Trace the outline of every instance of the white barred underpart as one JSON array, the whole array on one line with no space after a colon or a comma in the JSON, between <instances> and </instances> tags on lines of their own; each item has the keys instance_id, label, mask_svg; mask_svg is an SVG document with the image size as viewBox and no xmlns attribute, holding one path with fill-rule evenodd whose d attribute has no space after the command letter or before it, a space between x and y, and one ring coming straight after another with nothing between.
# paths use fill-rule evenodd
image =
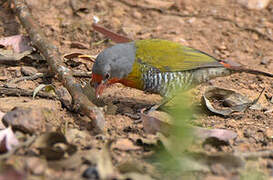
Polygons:
<instances>
[{"instance_id":1,"label":"white barred underpart","mask_svg":"<svg viewBox=\"0 0 273 180\"><path fill-rule=\"evenodd\" d=\"M143 74L144 90L148 92L157 93L163 96L169 96L173 95L176 91L183 90L187 90L194 86L207 81L213 78L218 77L229 75L231 74L231 71L225 68L221 68L217 67L219 68L209 68L195 69L186 71L176 72L161 72L158 70L154 68L147 68L146 71L144 69Z\"/></svg>"}]
</instances>

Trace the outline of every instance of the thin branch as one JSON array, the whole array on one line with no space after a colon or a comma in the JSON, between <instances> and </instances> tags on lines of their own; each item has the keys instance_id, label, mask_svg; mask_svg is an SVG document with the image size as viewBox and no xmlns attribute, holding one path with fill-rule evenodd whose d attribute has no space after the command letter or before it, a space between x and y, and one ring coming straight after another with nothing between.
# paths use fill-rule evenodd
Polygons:
<instances>
[{"instance_id":1,"label":"thin branch","mask_svg":"<svg viewBox=\"0 0 273 180\"><path fill-rule=\"evenodd\" d=\"M88 100L87 96L83 94L82 88L80 84L76 82L76 81L73 77L72 71L66 67L62 60L61 55L58 48L51 43L45 36L38 24L34 19L29 10L26 4L25 0L12 0L16 11L16 15L17 15L21 23L28 33L33 44L37 47L40 52L45 58L47 62L51 69L52 73L57 74L57 75L64 85L67 88L73 99L75 107L90 118L92 119L92 122L96 130L103 131L105 122L104 116L101 110L90 101Z\"/></svg>"},{"instance_id":2,"label":"thin branch","mask_svg":"<svg viewBox=\"0 0 273 180\"><path fill-rule=\"evenodd\" d=\"M49 74L41 73L36 73L36 74L29 76L25 76L17 78L14 79L8 82L7 84L15 84L22 81L29 80L35 80L39 78L47 77L51 77L50 76ZM77 71L73 71L72 73L74 77L91 77L92 73L93 72L87 72Z\"/></svg>"},{"instance_id":3,"label":"thin branch","mask_svg":"<svg viewBox=\"0 0 273 180\"><path fill-rule=\"evenodd\" d=\"M15 57L10 57L0 56L0 64L14 65L18 64L21 60L22 59L13 58Z\"/></svg>"},{"instance_id":4,"label":"thin branch","mask_svg":"<svg viewBox=\"0 0 273 180\"><path fill-rule=\"evenodd\" d=\"M15 84L21 81L30 80L35 80L39 78L41 78L47 76L43 73L37 73L31 76L25 76L17 78L14 79L8 82L8 84Z\"/></svg>"},{"instance_id":5,"label":"thin branch","mask_svg":"<svg viewBox=\"0 0 273 180\"><path fill-rule=\"evenodd\" d=\"M92 76L92 72L86 72L78 71L74 71L72 72L74 77L91 77Z\"/></svg>"},{"instance_id":6,"label":"thin branch","mask_svg":"<svg viewBox=\"0 0 273 180\"><path fill-rule=\"evenodd\" d=\"M32 97L33 95L33 90L20 89L18 88L8 87L0 86L0 96L4 95L9 96L23 96ZM44 92L38 92L36 96L42 97L43 98L56 99L57 97L52 94Z\"/></svg>"}]
</instances>

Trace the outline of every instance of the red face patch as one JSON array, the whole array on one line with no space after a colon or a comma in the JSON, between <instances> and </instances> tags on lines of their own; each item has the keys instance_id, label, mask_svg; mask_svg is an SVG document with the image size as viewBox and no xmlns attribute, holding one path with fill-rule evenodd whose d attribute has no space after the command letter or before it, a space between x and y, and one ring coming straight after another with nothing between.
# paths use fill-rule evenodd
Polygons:
<instances>
[{"instance_id":1,"label":"red face patch","mask_svg":"<svg viewBox=\"0 0 273 180\"><path fill-rule=\"evenodd\" d=\"M92 73L92 82L101 83L101 82L103 79L102 75L100 75Z\"/></svg>"},{"instance_id":2,"label":"red face patch","mask_svg":"<svg viewBox=\"0 0 273 180\"><path fill-rule=\"evenodd\" d=\"M103 76L101 75L96 74L92 74L92 81L94 84L95 82L97 86L95 86L96 90L96 97L99 98L103 92L103 90L109 86L110 85L116 83L121 83L125 85L126 86L135 88L136 86L134 82L129 80L116 78L111 78L107 80L103 81Z\"/></svg>"},{"instance_id":3,"label":"red face patch","mask_svg":"<svg viewBox=\"0 0 273 180\"><path fill-rule=\"evenodd\" d=\"M92 83L96 84L95 89L96 87L96 97L99 98L103 92L104 89L108 86L112 84L117 83L120 81L118 78L111 78L107 80L103 80L103 76L101 75L96 74L92 74Z\"/></svg>"}]
</instances>

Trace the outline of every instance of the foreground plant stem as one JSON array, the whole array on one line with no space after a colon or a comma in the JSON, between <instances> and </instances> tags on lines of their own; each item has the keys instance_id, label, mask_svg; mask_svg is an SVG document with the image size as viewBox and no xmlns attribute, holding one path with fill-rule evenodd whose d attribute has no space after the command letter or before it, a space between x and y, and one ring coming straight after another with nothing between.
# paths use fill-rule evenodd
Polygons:
<instances>
[{"instance_id":1,"label":"foreground plant stem","mask_svg":"<svg viewBox=\"0 0 273 180\"><path fill-rule=\"evenodd\" d=\"M91 102L83 92L81 86L73 77L72 71L65 66L62 60L61 55L58 48L51 43L45 36L38 24L34 19L27 6L25 0L10 0L14 5L16 13L21 23L28 33L32 42L37 48L40 52L45 58L51 70L51 73L56 74L61 81L68 90L71 95L73 99L74 104L80 111L91 119L93 124L96 129L102 131L104 128L105 120L103 114L100 109Z\"/></svg>"}]
</instances>

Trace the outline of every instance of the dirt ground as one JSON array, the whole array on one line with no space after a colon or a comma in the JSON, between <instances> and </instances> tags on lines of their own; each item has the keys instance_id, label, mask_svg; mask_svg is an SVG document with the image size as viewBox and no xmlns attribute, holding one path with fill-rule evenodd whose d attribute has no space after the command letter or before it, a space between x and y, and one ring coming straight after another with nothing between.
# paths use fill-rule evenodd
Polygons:
<instances>
[{"instance_id":1,"label":"dirt ground","mask_svg":"<svg viewBox=\"0 0 273 180\"><path fill-rule=\"evenodd\" d=\"M114 43L105 41L105 37L92 29L93 16L97 16L100 20L99 24L134 40L139 39L157 38L174 41L206 52L220 59L229 59L247 66L251 68L273 73L273 1L263 10L251 10L234 0L217 0L213 1L193 0L178 0L174 1L152 0L141 0L137 1L129 0L102 0L60 0L56 1L46 0L27 0L34 18L38 21L45 34L59 49L62 54L77 52L92 55L96 55L105 48ZM51 113L50 117L46 119L45 126L34 133L39 134L46 131L59 131L67 127L67 133L71 132L71 137L66 136L70 143L75 145L78 150L101 150L109 139L117 140L111 148L111 155L114 166L121 172L120 166L124 164L124 160L131 160L136 164L140 164L137 172L147 178L162 179L181 179L161 175L159 170L155 170L151 164L143 162L143 158L153 152L138 144L140 139L152 141L149 135L144 132L142 123L137 123L125 113L136 114L140 109L161 101L161 96L149 94L117 84L107 89L102 97L106 103L113 102L117 110L115 114L106 114L106 135L95 135L84 117L78 113L71 112L55 99L36 97L10 96L2 95L0 99L0 111L6 113L16 106L48 109ZM191 93L196 105L201 107L201 97L209 86L216 86L233 90L254 99L258 97L260 92L265 88L264 93L258 102L264 107L260 110L253 110L249 109L245 112L223 117L210 114L204 111L195 113L192 124L212 129L219 128L231 130L237 133L237 138L226 145L219 148L205 145L201 147L202 151L207 153L238 152L253 152L269 150L273 150L273 114L272 110L273 106L267 99L273 100L273 78L243 73L237 73L226 77L219 77L197 87ZM82 174L91 163L84 163L68 162L74 164L68 167L57 168L43 158L34 150L23 148L8 158L5 162L14 165L18 171L28 174L28 179L83 179ZM0 65L0 86L5 85L8 81L22 76L21 67L26 66L32 66L40 72L47 72L48 66L43 60L33 62L24 62L14 65ZM27 34L14 14L7 8L2 7L0 11L0 38L20 34ZM260 157L246 161L245 169L250 168L247 173L255 172L254 179L269 178L273 176L273 154L264 157ZM194 173L183 179L243 179L250 178L241 171L233 171L216 166L210 167L209 171ZM28 90L33 90L41 84L53 84L57 90L61 85L57 78L40 78L35 80L28 80L17 83L16 87ZM88 72L92 69L92 62L83 60L78 63L66 63L70 69ZM83 84L88 82L90 78L76 78ZM82 44L86 48L72 47L73 42ZM40 169L37 170L35 163L39 164ZM262 176L255 176L258 172Z\"/></svg>"}]
</instances>

